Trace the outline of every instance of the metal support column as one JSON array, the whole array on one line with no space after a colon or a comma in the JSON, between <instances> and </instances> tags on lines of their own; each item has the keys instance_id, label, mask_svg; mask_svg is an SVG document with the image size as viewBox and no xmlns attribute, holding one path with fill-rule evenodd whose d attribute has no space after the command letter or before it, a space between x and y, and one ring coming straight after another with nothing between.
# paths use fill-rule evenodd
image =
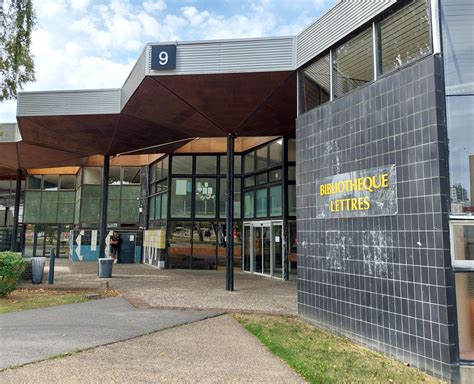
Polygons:
<instances>
[{"instance_id":1,"label":"metal support column","mask_svg":"<svg viewBox=\"0 0 474 384\"><path fill-rule=\"evenodd\" d=\"M14 214L12 230L11 245L11 249L14 253L18 251L18 244L17 240L18 234L19 212L20 208L21 186L21 183L23 174L21 169L17 169L16 174L16 182L15 197Z\"/></svg>"},{"instance_id":2,"label":"metal support column","mask_svg":"<svg viewBox=\"0 0 474 384\"><path fill-rule=\"evenodd\" d=\"M234 210L234 146L235 138L233 134L229 133L227 137L227 175L226 179L227 183L227 195L226 240L226 291L234 291L234 266L233 259L234 255L233 238Z\"/></svg>"},{"instance_id":3,"label":"metal support column","mask_svg":"<svg viewBox=\"0 0 474 384\"><path fill-rule=\"evenodd\" d=\"M99 258L106 257L105 252L105 244L107 227L108 189L108 185L110 162L110 155L104 155L103 167L102 184L101 200L100 211L100 221L99 254Z\"/></svg>"}]
</instances>

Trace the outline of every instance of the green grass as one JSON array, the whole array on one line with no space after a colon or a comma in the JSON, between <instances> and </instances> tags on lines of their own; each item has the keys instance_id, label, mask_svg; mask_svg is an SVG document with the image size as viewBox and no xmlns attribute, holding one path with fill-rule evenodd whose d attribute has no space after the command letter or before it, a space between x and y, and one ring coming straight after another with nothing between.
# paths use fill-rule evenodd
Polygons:
<instances>
[{"instance_id":1,"label":"green grass","mask_svg":"<svg viewBox=\"0 0 474 384\"><path fill-rule=\"evenodd\" d=\"M86 294L91 293L100 293L102 297L108 297L115 296L116 292L111 290L107 290L100 292L89 290L68 290L46 289L21 289L13 292L5 297L0 297L0 313L4 313L46 307L63 304L79 303L82 302L87 301Z\"/></svg>"},{"instance_id":2,"label":"green grass","mask_svg":"<svg viewBox=\"0 0 474 384\"><path fill-rule=\"evenodd\" d=\"M306 380L311 383L440 383L440 381L433 378L416 369L409 367L382 354L371 351L352 342L345 338L335 336L320 330L298 319L285 317L254 315L240 315L234 315L238 321L276 355L285 361Z\"/></svg>"}]
</instances>

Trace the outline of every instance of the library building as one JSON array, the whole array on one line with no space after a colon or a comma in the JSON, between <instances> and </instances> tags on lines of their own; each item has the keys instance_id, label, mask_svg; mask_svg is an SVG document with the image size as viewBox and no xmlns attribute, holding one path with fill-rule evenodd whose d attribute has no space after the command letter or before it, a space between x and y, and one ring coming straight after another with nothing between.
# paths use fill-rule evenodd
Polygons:
<instances>
[{"instance_id":1,"label":"library building","mask_svg":"<svg viewBox=\"0 0 474 384\"><path fill-rule=\"evenodd\" d=\"M159 269L175 268L226 271L227 285L221 289L233 290L234 271L258 275L262 279L297 280L299 317L447 380L460 381L467 366L474 364L474 4L471 0L341 0L296 36L156 43L147 43L122 88L19 93L16 121L0 123L0 250L13 249L27 257L44 256L54 247L57 256L77 263L94 262L108 252L109 237L116 231L122 240L118 263L144 263Z\"/></svg>"}]
</instances>

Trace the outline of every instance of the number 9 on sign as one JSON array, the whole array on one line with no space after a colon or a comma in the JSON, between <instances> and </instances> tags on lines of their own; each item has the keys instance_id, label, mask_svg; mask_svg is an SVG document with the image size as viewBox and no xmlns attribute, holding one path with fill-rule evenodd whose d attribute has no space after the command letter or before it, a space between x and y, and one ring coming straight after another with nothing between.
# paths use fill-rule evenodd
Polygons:
<instances>
[{"instance_id":1,"label":"number 9 on sign","mask_svg":"<svg viewBox=\"0 0 474 384\"><path fill-rule=\"evenodd\" d=\"M165 51L161 51L159 54L159 64L162 65L166 65L168 62L169 57L167 52Z\"/></svg>"},{"instance_id":2,"label":"number 9 on sign","mask_svg":"<svg viewBox=\"0 0 474 384\"><path fill-rule=\"evenodd\" d=\"M159 71L163 70L176 69L176 45L154 45L150 48L152 49L151 54L151 70L157 70Z\"/></svg>"}]
</instances>

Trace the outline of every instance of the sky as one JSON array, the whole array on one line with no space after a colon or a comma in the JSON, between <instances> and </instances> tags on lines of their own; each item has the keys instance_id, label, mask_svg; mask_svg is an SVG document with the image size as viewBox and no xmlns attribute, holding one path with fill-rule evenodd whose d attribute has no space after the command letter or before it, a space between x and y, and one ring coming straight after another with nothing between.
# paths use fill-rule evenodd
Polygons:
<instances>
[{"instance_id":1,"label":"sky","mask_svg":"<svg viewBox=\"0 0 474 384\"><path fill-rule=\"evenodd\" d=\"M108 0L34 0L39 25L34 33L32 47L36 69L36 82L28 84L22 90L31 91L73 89L117 88L121 87L147 42L200 40L244 37L285 36L297 34L334 4L337 0ZM0 123L15 121L16 101L0 102Z\"/></svg>"}]
</instances>

